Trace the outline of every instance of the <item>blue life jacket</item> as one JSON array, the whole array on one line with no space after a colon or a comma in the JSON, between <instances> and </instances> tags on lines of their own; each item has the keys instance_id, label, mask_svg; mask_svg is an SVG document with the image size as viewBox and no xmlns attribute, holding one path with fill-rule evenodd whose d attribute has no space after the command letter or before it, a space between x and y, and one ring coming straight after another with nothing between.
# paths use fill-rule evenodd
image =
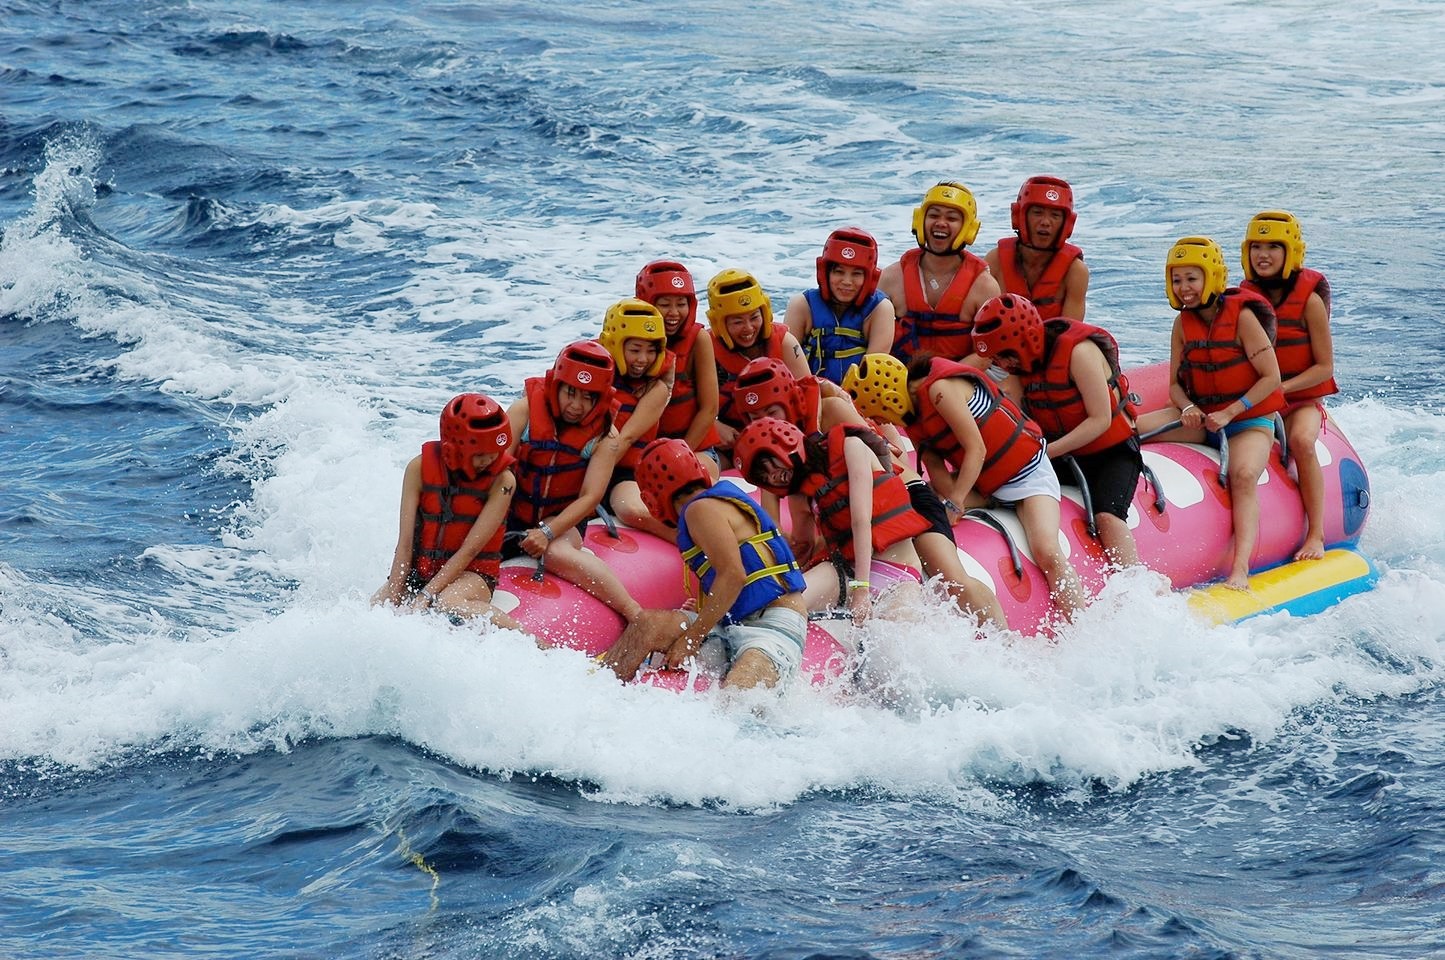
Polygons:
<instances>
[{"instance_id":1,"label":"blue life jacket","mask_svg":"<svg viewBox=\"0 0 1445 960\"><path fill-rule=\"evenodd\" d=\"M747 577L743 588L723 619L722 623L735 623L755 614L786 594L803 591L805 587L803 575L782 533L763 509L730 480L721 480L688 502L679 519L677 544L684 560L697 576L704 592L709 592L717 573L709 560L691 540L686 521L686 508L703 496L718 498L734 504L746 512L759 529L759 533L738 544Z\"/></svg>"}]
</instances>

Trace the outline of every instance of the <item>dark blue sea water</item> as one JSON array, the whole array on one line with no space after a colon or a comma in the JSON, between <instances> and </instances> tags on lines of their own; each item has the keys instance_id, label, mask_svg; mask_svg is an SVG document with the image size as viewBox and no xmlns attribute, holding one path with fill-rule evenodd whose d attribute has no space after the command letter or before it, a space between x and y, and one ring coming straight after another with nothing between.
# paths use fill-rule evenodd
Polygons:
<instances>
[{"instance_id":1,"label":"dark blue sea water","mask_svg":"<svg viewBox=\"0 0 1445 960\"><path fill-rule=\"evenodd\" d=\"M1445 23L1434 0L1161 3L907 0L876 9L795 2L555 3L5 0L0 23L0 957L1405 958L1445 956L1445 354L1441 323L1445 199ZM1370 467L1375 507L1361 547L1382 569L1380 588L1314 617L1208 628L1146 583L1121 576L1058 646L919 629L897 666L895 705L807 689L754 705L622 687L569 653L367 606L390 561L401 470L452 393L480 388L508 398L566 342L591 333L645 260L677 256L701 276L744 265L780 298L808 287L822 238L846 222L874 231L890 258L908 248L911 207L936 179L961 178L979 196L983 246L1008 232L1008 207L1023 177L1044 171L1074 182L1092 281L1089 318L1114 330L1129 362L1168 355L1162 256L1176 236L1204 232L1234 251L1252 213L1283 206L1304 222L1311 263L1332 278L1341 392L1330 409Z\"/></svg>"}]
</instances>

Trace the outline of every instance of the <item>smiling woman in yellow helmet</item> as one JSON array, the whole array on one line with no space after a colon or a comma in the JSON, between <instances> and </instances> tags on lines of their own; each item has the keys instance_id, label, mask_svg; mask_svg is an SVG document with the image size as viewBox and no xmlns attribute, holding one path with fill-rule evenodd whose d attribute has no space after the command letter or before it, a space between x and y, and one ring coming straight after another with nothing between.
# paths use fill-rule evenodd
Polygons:
<instances>
[{"instance_id":1,"label":"smiling woman in yellow helmet","mask_svg":"<svg viewBox=\"0 0 1445 960\"><path fill-rule=\"evenodd\" d=\"M711 330L719 385L719 415L718 432L721 439L720 447L730 450L737 433L746 423L732 401L735 381L749 361L761 357L771 357L784 363L796 378L802 379L811 375L803 350L796 337L782 324L774 324L771 300L752 273L738 269L725 269L713 277L708 286L708 317Z\"/></svg>"},{"instance_id":2,"label":"smiling woman in yellow helmet","mask_svg":"<svg viewBox=\"0 0 1445 960\"><path fill-rule=\"evenodd\" d=\"M1226 586L1247 590L1250 558L1257 538L1259 513L1257 484L1267 462L1273 438L1273 414L1285 407L1274 349L1274 313L1268 301L1257 294L1227 287L1227 267L1219 245L1207 237L1192 236L1179 239L1170 249L1165 262L1166 295L1177 311L1171 338L1170 399L1174 406L1139 418L1141 435L1177 419L1182 426L1152 439L1207 443L1222 435L1228 442L1228 481L1232 505L1234 553Z\"/></svg>"},{"instance_id":3,"label":"smiling woman in yellow helmet","mask_svg":"<svg viewBox=\"0 0 1445 960\"><path fill-rule=\"evenodd\" d=\"M1241 247L1241 260L1246 279L1240 286L1269 298L1277 317L1276 349L1286 406L1283 413L1289 454L1295 464L1307 522L1303 543L1293 557L1298 560L1324 557L1324 480L1315 445L1326 416L1321 399L1338 391L1333 374L1333 344L1330 326L1330 285L1322 273L1304 266L1306 247L1298 221L1288 211L1263 211L1249 221Z\"/></svg>"}]
</instances>

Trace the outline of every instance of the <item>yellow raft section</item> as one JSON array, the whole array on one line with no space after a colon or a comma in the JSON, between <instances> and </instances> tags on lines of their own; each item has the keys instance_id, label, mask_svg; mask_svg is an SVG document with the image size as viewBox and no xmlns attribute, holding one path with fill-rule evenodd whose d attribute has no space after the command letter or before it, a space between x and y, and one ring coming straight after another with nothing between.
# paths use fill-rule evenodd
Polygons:
<instances>
[{"instance_id":1,"label":"yellow raft section","mask_svg":"<svg viewBox=\"0 0 1445 960\"><path fill-rule=\"evenodd\" d=\"M1304 616L1319 612L1349 596L1371 589L1378 579L1378 572L1370 561L1351 548L1332 548L1321 559L1290 562L1250 575L1248 591L1233 590L1218 583L1190 589L1188 603L1195 614L1213 623L1231 623L1270 613L1287 612L1293 616Z\"/></svg>"}]
</instances>

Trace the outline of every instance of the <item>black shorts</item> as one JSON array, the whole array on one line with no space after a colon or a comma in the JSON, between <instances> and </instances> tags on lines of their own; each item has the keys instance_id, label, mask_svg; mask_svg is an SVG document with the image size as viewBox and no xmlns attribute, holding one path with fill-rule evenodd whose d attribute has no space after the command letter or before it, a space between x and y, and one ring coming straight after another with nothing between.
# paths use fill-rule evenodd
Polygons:
<instances>
[{"instance_id":1,"label":"black shorts","mask_svg":"<svg viewBox=\"0 0 1445 960\"><path fill-rule=\"evenodd\" d=\"M1077 462L1088 484L1094 513L1112 515L1125 520L1137 488L1143 464L1137 438L1131 438L1116 445L1094 453L1072 455ZM1061 485L1077 485L1077 479L1062 457L1052 461Z\"/></svg>"},{"instance_id":2,"label":"black shorts","mask_svg":"<svg viewBox=\"0 0 1445 960\"><path fill-rule=\"evenodd\" d=\"M929 532L939 533L956 543L946 508L937 493L922 478L906 484L913 509L929 522Z\"/></svg>"}]
</instances>

